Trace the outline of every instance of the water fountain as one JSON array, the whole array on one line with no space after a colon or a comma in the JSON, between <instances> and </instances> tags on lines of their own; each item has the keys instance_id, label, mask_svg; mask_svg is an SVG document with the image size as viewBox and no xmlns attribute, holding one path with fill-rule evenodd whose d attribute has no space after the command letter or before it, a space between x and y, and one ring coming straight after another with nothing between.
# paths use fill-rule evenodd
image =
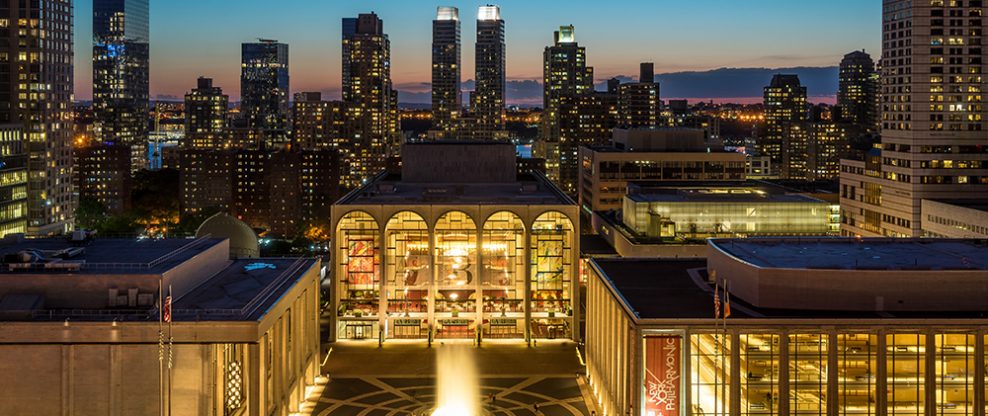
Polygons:
<instances>
[{"instance_id":1,"label":"water fountain","mask_svg":"<svg viewBox=\"0 0 988 416\"><path fill-rule=\"evenodd\" d=\"M453 345L445 345L437 348L437 373L436 391L437 395L436 407L431 416L476 416L481 414L479 377L471 348L467 346Z\"/></svg>"}]
</instances>

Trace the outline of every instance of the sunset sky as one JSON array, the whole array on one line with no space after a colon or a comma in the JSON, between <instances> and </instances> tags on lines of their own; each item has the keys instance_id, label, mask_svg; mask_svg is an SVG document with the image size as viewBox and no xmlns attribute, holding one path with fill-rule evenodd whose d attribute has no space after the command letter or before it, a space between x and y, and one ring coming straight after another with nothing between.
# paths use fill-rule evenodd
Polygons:
<instances>
[{"instance_id":1,"label":"sunset sky","mask_svg":"<svg viewBox=\"0 0 988 416\"><path fill-rule=\"evenodd\" d=\"M646 0L622 1L558 0L504 0L499 3L506 23L509 80L542 80L542 49L552 41L552 32L560 25L575 24L578 43L587 47L589 64L595 67L597 79L636 74L640 61L655 61L656 73L735 67L833 66L849 51L865 48L877 59L880 47L881 1L873 0L794 1L790 0ZM235 100L239 99L240 43L258 38L276 39L289 44L292 91L322 91L336 98L340 87L340 42L341 18L375 10L383 20L392 45L392 77L398 90L427 91L430 78L431 23L438 5L459 6L462 23L463 81L474 78L473 51L476 9L487 2L467 1L363 0L151 0L151 97L180 97L195 85L196 76L210 76ZM92 0L76 1L76 99L88 100L91 96L91 48Z\"/></svg>"}]
</instances>

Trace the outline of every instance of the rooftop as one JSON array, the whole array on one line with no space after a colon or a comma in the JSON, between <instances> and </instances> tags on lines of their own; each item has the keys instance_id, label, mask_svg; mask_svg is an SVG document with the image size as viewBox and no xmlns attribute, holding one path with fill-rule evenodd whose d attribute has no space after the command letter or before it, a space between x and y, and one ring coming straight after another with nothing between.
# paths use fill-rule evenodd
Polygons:
<instances>
[{"instance_id":1,"label":"rooftop","mask_svg":"<svg viewBox=\"0 0 988 416\"><path fill-rule=\"evenodd\" d=\"M619 299L640 319L713 319L714 309L713 296L714 288L708 281L705 260L613 258L596 258L591 260L593 266L602 272L607 282L617 293ZM988 319L988 306L981 312L914 312L834 311L757 308L732 295L731 299L732 311L729 321L752 319Z\"/></svg>"},{"instance_id":2,"label":"rooftop","mask_svg":"<svg viewBox=\"0 0 988 416\"><path fill-rule=\"evenodd\" d=\"M78 265L76 272L83 273L116 274L132 274L136 271L147 273L160 273L170 269L221 243L224 239L214 238L186 239L96 239L78 243L65 239L46 238L42 239L21 239L10 238L0 240L0 274L16 272L36 272L55 269L66 270L63 266ZM23 252L32 252L40 258L26 268L12 269L6 257Z\"/></svg>"},{"instance_id":3,"label":"rooftop","mask_svg":"<svg viewBox=\"0 0 988 416\"><path fill-rule=\"evenodd\" d=\"M573 205L573 201L544 177L540 175L519 175L516 182L481 183L416 183L402 182L401 175L393 173L385 173L376 178L363 187L354 191L337 201L336 205L414 205L418 204L433 205Z\"/></svg>"},{"instance_id":4,"label":"rooftop","mask_svg":"<svg viewBox=\"0 0 988 416\"><path fill-rule=\"evenodd\" d=\"M988 199L969 199L965 200L959 199L955 200L947 199L942 200L932 200L932 201L964 208L980 211L988 212Z\"/></svg>"},{"instance_id":5,"label":"rooftop","mask_svg":"<svg viewBox=\"0 0 988 416\"><path fill-rule=\"evenodd\" d=\"M796 238L761 238L741 240L709 240L710 245L754 266L764 268L809 269L909 270L988 270L988 242L981 240L907 239Z\"/></svg>"}]
</instances>

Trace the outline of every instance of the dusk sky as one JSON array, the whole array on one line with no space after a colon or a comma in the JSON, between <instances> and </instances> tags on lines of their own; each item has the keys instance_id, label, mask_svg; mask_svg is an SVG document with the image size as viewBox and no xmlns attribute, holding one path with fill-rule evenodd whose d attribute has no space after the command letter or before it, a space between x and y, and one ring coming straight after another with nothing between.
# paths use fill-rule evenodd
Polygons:
<instances>
[{"instance_id":1,"label":"dusk sky","mask_svg":"<svg viewBox=\"0 0 988 416\"><path fill-rule=\"evenodd\" d=\"M639 61L654 61L657 73L736 67L834 66L849 51L863 48L879 57L881 1L831 0L827 2L782 0L695 0L691 1L647 0L612 2L586 0L504 0L499 2L506 24L509 80L542 80L542 49L552 41L552 32L562 25L575 24L578 43L588 48L588 60L599 80L618 75L636 75ZM184 96L199 75L211 77L235 100L239 99L240 43L258 38L277 39L290 45L291 91L322 91L332 98L340 94L340 19L375 10L383 20L392 45L392 77L398 90L426 92L430 78L431 23L438 2L409 0L151 0L151 97ZM92 0L76 1L76 99L91 99L91 48ZM460 7L463 53L463 81L473 79L476 8L487 1L448 1L441 4Z\"/></svg>"}]
</instances>

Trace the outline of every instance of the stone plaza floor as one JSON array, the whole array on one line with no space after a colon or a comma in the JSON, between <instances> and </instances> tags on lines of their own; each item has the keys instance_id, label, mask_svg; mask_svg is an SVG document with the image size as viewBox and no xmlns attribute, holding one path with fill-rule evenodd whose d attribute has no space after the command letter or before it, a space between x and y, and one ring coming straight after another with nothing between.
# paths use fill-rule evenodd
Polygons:
<instances>
[{"instance_id":1,"label":"stone plaza floor","mask_svg":"<svg viewBox=\"0 0 988 416\"><path fill-rule=\"evenodd\" d=\"M453 342L437 342L431 349L424 343L388 342L381 348L374 342L337 343L333 345L323 370L330 378L311 414L322 416L389 416L426 414L435 404L435 349ZM472 347L480 379L483 412L488 416L561 416L590 415L591 403L580 375L584 370L573 342L543 342L534 347L519 343L490 341L479 348Z\"/></svg>"}]
</instances>

